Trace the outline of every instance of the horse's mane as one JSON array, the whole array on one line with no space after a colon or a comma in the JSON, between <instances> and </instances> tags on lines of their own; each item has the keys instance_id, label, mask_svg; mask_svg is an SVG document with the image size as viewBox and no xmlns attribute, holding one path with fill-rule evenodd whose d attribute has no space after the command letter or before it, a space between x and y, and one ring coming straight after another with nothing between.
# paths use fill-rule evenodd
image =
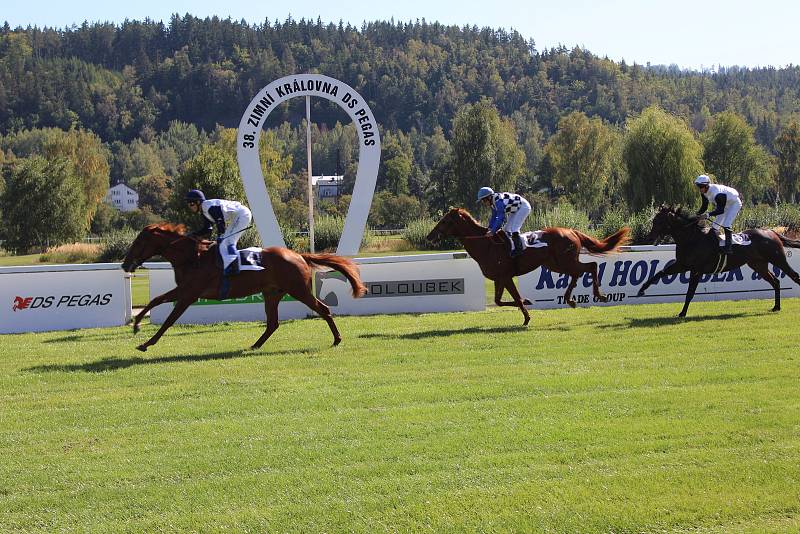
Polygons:
<instances>
[{"instance_id":1,"label":"horse's mane","mask_svg":"<svg viewBox=\"0 0 800 534\"><path fill-rule=\"evenodd\" d=\"M659 211L662 212L668 212L673 214L680 220L687 225L693 222L701 231L705 231L706 229L701 218L696 214L683 208L681 205L674 206L670 205L662 205Z\"/></svg>"},{"instance_id":2,"label":"horse's mane","mask_svg":"<svg viewBox=\"0 0 800 534\"><path fill-rule=\"evenodd\" d=\"M455 211L475 224L479 226L481 226L481 224L464 208L453 208L451 209Z\"/></svg>"},{"instance_id":3,"label":"horse's mane","mask_svg":"<svg viewBox=\"0 0 800 534\"><path fill-rule=\"evenodd\" d=\"M169 232L176 233L180 235L186 235L186 229L185 225L181 224L170 223L164 222L160 222L151 224L145 227L145 230L160 230L165 232Z\"/></svg>"}]
</instances>

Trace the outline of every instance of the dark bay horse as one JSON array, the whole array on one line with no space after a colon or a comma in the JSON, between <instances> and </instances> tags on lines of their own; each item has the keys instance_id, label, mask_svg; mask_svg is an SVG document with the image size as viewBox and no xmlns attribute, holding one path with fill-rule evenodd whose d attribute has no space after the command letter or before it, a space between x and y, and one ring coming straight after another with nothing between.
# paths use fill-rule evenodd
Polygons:
<instances>
[{"instance_id":1,"label":"dark bay horse","mask_svg":"<svg viewBox=\"0 0 800 534\"><path fill-rule=\"evenodd\" d=\"M663 277L690 271L690 277L684 305L678 317L685 317L690 304L702 275L728 271L746 264L770 284L774 290L774 306L772 311L780 311L780 282L769 269L769 264L775 265L788 275L796 283L800 284L800 275L791 268L787 262L784 247L800 248L800 241L792 240L774 231L765 229L751 229L742 233L750 238L751 244L745 246L733 244L733 254L725 255L720 248L717 232L705 228L700 217L685 212L679 208L668 206L661 206L654 218L648 240L652 242L664 236L670 235L676 243L676 261L647 280L637 294L642 297L649 287Z\"/></svg>"},{"instance_id":2,"label":"dark bay horse","mask_svg":"<svg viewBox=\"0 0 800 534\"><path fill-rule=\"evenodd\" d=\"M184 225L151 224L143 229L132 244L122 264L123 271L132 272L145 261L155 255L161 255L171 263L174 270L177 287L153 299L136 317L133 325L134 333L138 332L140 322L147 311L163 303L176 302L174 308L156 333L147 341L136 348L143 351L156 343L164 333L190 305L200 298L219 299L222 279L222 269L217 263L217 245L186 235ZM313 296L311 289L312 270L327 267L341 272L351 284L354 298L361 297L367 290L361 280L357 265L346 258L328 254L300 254L282 247L262 248L262 263L265 269L256 271L243 271L238 275L229 278L230 284L225 298L239 298L259 292L263 294L267 321L266 330L251 348L260 348L278 327L278 305L284 295L289 294L325 319L334 337L334 345L341 343L341 337L327 306Z\"/></svg>"},{"instance_id":3,"label":"dark bay horse","mask_svg":"<svg viewBox=\"0 0 800 534\"><path fill-rule=\"evenodd\" d=\"M485 277L495 282L495 303L499 306L517 306L524 315L524 325L529 324L530 316L525 306L531 302L522 300L512 277L528 273L543 265L554 272L569 274L572 278L564 296L565 302L574 308L576 303L572 296L578 277L584 273L592 273L594 296L605 303L606 298L600 290L596 262L582 263L579 258L582 246L592 254L604 254L614 251L628 242L629 228L623 228L602 241L572 229L555 227L543 229L542 240L549 246L538 248L527 248L521 256L512 259L509 255L507 244L501 239L485 236L487 228L478 223L464 208L451 208L449 212L440 220L426 238L432 241L443 235L456 237L468 253L478 264ZM514 302L502 302L503 290L508 290Z\"/></svg>"}]
</instances>

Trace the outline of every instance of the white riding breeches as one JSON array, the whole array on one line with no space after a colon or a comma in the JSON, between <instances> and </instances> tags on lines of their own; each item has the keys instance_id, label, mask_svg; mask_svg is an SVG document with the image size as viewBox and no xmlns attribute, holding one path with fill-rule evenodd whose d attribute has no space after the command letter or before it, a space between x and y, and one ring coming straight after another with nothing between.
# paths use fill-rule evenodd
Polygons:
<instances>
[{"instance_id":1,"label":"white riding breeches","mask_svg":"<svg viewBox=\"0 0 800 534\"><path fill-rule=\"evenodd\" d=\"M230 225L226 227L225 234L226 236L219 245L219 249L223 264L223 268L227 268L230 264L238 259L238 253L236 249L237 243L243 232L242 231L249 226L252 220L252 214L248 208L244 208L239 212Z\"/></svg>"},{"instance_id":2,"label":"white riding breeches","mask_svg":"<svg viewBox=\"0 0 800 534\"><path fill-rule=\"evenodd\" d=\"M516 232L520 232L521 228L531 211L531 207L529 203L523 202L517 211L508 215L507 220L503 228L506 232L510 235Z\"/></svg>"},{"instance_id":3,"label":"white riding breeches","mask_svg":"<svg viewBox=\"0 0 800 534\"><path fill-rule=\"evenodd\" d=\"M740 199L736 199L736 201L726 206L725 211L721 214L717 216L715 220L716 224L724 228L731 229L734 221L742 206L742 203Z\"/></svg>"}]
</instances>

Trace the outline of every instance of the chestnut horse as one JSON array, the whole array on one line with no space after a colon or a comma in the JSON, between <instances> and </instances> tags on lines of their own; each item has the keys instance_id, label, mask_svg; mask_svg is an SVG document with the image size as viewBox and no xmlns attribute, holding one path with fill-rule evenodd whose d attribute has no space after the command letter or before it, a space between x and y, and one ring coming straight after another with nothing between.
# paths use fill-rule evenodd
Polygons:
<instances>
[{"instance_id":1,"label":"chestnut horse","mask_svg":"<svg viewBox=\"0 0 800 534\"><path fill-rule=\"evenodd\" d=\"M136 348L143 351L156 343L164 333L182 314L189 306L200 298L219 299L222 280L222 268L218 265L216 245L185 234L185 226L162 223L146 226L133 242L122 264L123 271L132 272L145 261L155 255L161 255L171 263L174 270L177 287L153 299L136 317L133 324L134 333L139 332L139 324L147 311L163 303L176 302L174 308L156 333L147 341ZM351 284L354 297L360 297L366 292L356 264L346 258L328 254L300 254L282 247L262 248L261 262L265 270L246 270L228 279L230 285L225 298L238 298L261 292L263 296L267 321L266 330L253 345L253 349L260 348L278 327L278 305L284 295L289 294L325 319L334 337L334 345L341 343L341 337L327 306L313 296L311 289L312 270L328 267L341 272Z\"/></svg>"},{"instance_id":2,"label":"chestnut horse","mask_svg":"<svg viewBox=\"0 0 800 534\"><path fill-rule=\"evenodd\" d=\"M728 271L746 264L774 288L774 303L773 312L780 311L780 282L769 269L770 263L779 268L796 283L800 284L800 275L791 268L786 259L785 247L800 248L800 241L790 239L772 230L762 229L752 229L741 232L750 239L750 244L745 246L733 244L733 254L727 255L721 251L717 231L709 230L703 226L703 220L696 215L685 212L680 207L662 206L654 217L648 240L653 242L668 234L675 241L676 260L646 281L639 290L638 296L643 296L648 288L665 276L690 271L690 277L684 305L678 316L684 318L702 275Z\"/></svg>"},{"instance_id":3,"label":"chestnut horse","mask_svg":"<svg viewBox=\"0 0 800 534\"><path fill-rule=\"evenodd\" d=\"M548 246L539 248L526 248L522 255L511 259L506 241L486 236L487 228L481 225L464 208L451 208L449 212L440 220L427 237L431 242L441 235L457 237L468 253L478 264L485 277L494 281L496 306L517 306L524 315L524 326L529 323L530 317L525 305L532 302L522 300L512 277L530 272L543 265L554 272L565 273L572 277L564 297L566 303L574 308L576 303L572 295L579 276L584 273L591 273L594 296L605 303L606 298L600 290L596 262L582 263L579 258L582 246L592 254L603 254L615 251L629 241L629 228L625 227L603 240L599 240L573 229L554 227L544 229L541 238ZM508 290L514 302L502 302L503 290Z\"/></svg>"}]
</instances>

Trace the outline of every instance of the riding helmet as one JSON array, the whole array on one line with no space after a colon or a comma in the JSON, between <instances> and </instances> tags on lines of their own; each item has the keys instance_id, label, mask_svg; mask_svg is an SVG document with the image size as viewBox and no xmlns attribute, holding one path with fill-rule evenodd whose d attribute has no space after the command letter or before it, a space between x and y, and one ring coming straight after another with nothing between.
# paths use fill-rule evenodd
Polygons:
<instances>
[{"instance_id":1,"label":"riding helmet","mask_svg":"<svg viewBox=\"0 0 800 534\"><path fill-rule=\"evenodd\" d=\"M703 174L704 175L700 175L695 179L694 184L699 187L699 186L703 186L711 184L710 183L710 179L707 175Z\"/></svg>"},{"instance_id":2,"label":"riding helmet","mask_svg":"<svg viewBox=\"0 0 800 534\"><path fill-rule=\"evenodd\" d=\"M185 201L190 202L204 202L206 199L204 194L201 190L193 189L186 193L185 197Z\"/></svg>"},{"instance_id":3,"label":"riding helmet","mask_svg":"<svg viewBox=\"0 0 800 534\"><path fill-rule=\"evenodd\" d=\"M479 191L477 197L477 201L479 202L484 198L485 198L494 194L494 192L492 188L488 187L482 187Z\"/></svg>"}]
</instances>

